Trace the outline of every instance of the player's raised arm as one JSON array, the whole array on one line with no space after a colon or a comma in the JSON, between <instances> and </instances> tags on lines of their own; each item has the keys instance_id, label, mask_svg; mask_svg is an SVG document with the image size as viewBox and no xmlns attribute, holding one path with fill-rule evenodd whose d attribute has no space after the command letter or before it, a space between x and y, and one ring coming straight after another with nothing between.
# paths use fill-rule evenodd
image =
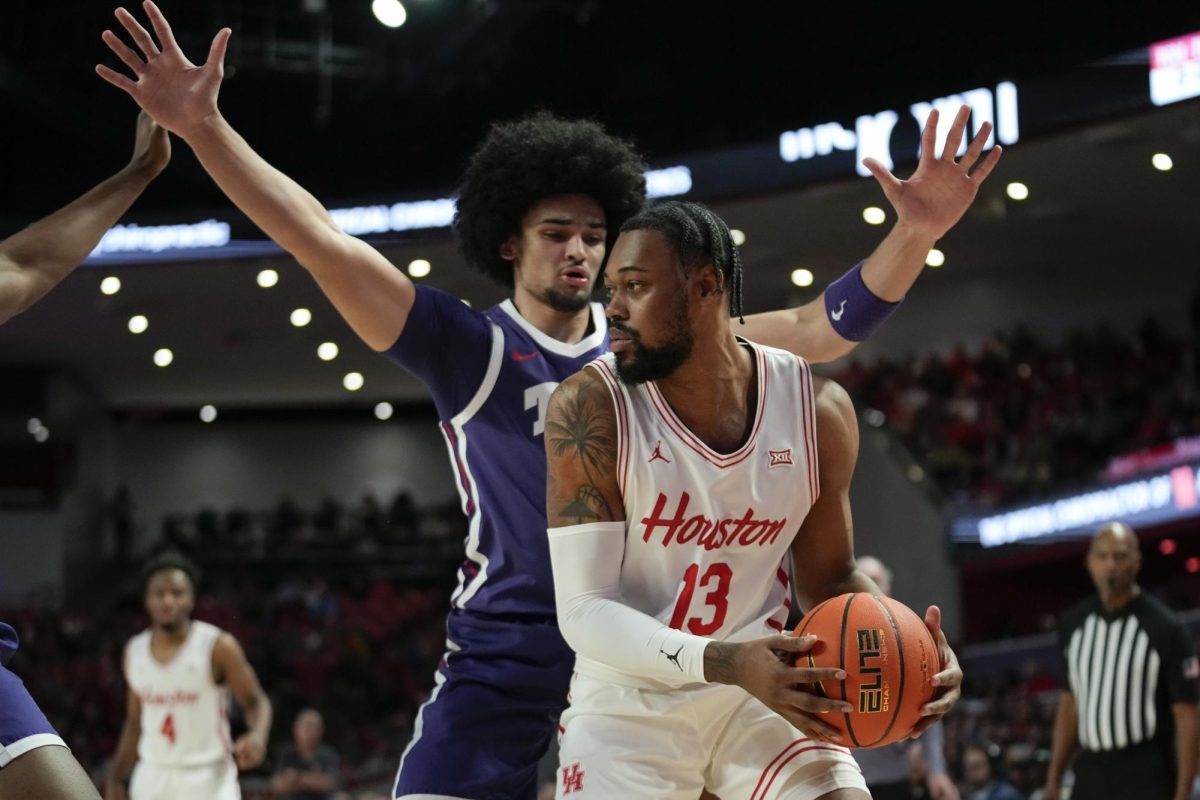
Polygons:
<instances>
[{"instance_id":1,"label":"player's raised arm","mask_svg":"<svg viewBox=\"0 0 1200 800\"><path fill-rule=\"evenodd\" d=\"M61 281L88 256L108 229L123 215L151 181L164 169L170 159L170 146L167 134L144 113L139 115L133 156L125 167L68 205L0 242L0 323L25 310Z\"/></svg>"},{"instance_id":2,"label":"player's raised arm","mask_svg":"<svg viewBox=\"0 0 1200 800\"><path fill-rule=\"evenodd\" d=\"M124 8L117 9L116 17L138 48L130 48L112 31L104 31L103 40L131 71L133 79L100 64L96 69L102 78L126 92L159 123L188 143L210 176L237 207L312 274L319 286L363 341L375 350L386 350L400 337L416 292L410 280L369 244L343 233L315 197L259 156L222 116L216 103L224 72L224 57L231 30L225 27L214 37L206 62L194 66L181 51L161 10L148 0L143 4L156 39Z\"/></svg>"},{"instance_id":3,"label":"player's raised arm","mask_svg":"<svg viewBox=\"0 0 1200 800\"><path fill-rule=\"evenodd\" d=\"M746 316L746 326L735 326L735 331L754 341L790 351L814 362L830 361L851 351L857 343L868 338L892 313L921 274L930 248L961 219L1001 156L1002 148L996 145L980 162L984 147L992 131L991 123L985 121L960 160L956 158L971 111L963 104L955 118L940 156L935 152L938 110L931 111L923 131L921 156L915 173L907 180L899 180L874 158L864 160L897 214L897 221L888 235L865 261L828 286L821 296L801 307Z\"/></svg>"}]
</instances>

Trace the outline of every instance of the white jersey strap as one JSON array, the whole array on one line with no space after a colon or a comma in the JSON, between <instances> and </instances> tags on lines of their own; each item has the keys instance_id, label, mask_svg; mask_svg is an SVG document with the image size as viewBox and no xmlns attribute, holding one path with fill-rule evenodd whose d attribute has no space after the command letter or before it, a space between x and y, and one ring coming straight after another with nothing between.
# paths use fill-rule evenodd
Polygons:
<instances>
[{"instance_id":1,"label":"white jersey strap","mask_svg":"<svg viewBox=\"0 0 1200 800\"><path fill-rule=\"evenodd\" d=\"M707 682L704 675L704 651L711 639L676 630L625 603L620 593L620 576L625 544L625 521L589 523L548 529L559 628L567 642L577 654L620 671L661 681L671 686Z\"/></svg>"}]
</instances>

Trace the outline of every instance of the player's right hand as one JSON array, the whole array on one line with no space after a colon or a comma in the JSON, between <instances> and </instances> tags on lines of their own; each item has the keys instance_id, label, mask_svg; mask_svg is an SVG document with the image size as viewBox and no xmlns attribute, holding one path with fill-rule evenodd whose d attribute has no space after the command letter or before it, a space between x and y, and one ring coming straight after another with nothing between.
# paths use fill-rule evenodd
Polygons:
<instances>
[{"instance_id":1,"label":"player's right hand","mask_svg":"<svg viewBox=\"0 0 1200 800\"><path fill-rule=\"evenodd\" d=\"M778 635L740 643L735 660L736 683L810 737L838 742L842 739L840 732L820 719L819 714L848 712L852 709L848 702L816 695L809 687L817 682L843 680L846 676L843 670L835 668L816 668L792 666L798 657L810 650L818 640L814 636L800 637Z\"/></svg>"},{"instance_id":2,"label":"player's right hand","mask_svg":"<svg viewBox=\"0 0 1200 800\"><path fill-rule=\"evenodd\" d=\"M158 44L133 15L123 8L116 9L115 15L141 53L126 45L113 31L105 30L102 39L133 74L134 79L103 65L97 65L96 70L100 77L129 94L159 125L184 138L206 121L218 116L217 99L224 72L223 60L231 30L222 28L213 39L207 61L199 66L193 64L184 56L164 16L151 0L145 0L143 6L158 40Z\"/></svg>"}]
</instances>

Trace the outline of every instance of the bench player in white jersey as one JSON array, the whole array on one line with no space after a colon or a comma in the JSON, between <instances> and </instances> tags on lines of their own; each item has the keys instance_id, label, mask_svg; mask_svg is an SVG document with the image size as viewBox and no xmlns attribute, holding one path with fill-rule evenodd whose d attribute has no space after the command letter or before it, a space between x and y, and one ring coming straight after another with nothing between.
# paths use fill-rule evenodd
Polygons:
<instances>
[{"instance_id":1,"label":"bench player in white jersey","mask_svg":"<svg viewBox=\"0 0 1200 800\"><path fill-rule=\"evenodd\" d=\"M593 122L540 115L494 126L471 160L458 193L455 233L468 264L512 290L511 299L484 312L469 308L452 295L414 282L371 246L341 231L314 196L263 160L221 115L217 102L231 30L223 28L213 40L205 64L193 65L183 54L161 12L149 1L143 3L154 36L123 8L116 16L140 53L106 30L104 40L134 77L101 65L96 70L191 146L203 166L237 207L305 268L364 343L396 361L426 383L439 414L470 530L447 625L447 649L429 701L419 712L393 788L396 798L529 798L536 794L536 772L565 702L573 657L557 628L544 522L545 461L541 442L547 398L559 382L608 349L604 317L590 296L616 230L645 200L644 162L634 149ZM921 162L910 181L899 181L875 160L866 162L897 211L897 224L871 255L806 306L748 316L746 336L823 361L843 355L880 325L920 274L929 248L960 219L1001 152L996 147L973 175L933 156L937 114L927 122ZM953 122L946 149L957 151L968 116L965 105ZM992 130L985 122L968 149L978 157Z\"/></svg>"},{"instance_id":2,"label":"bench player in white jersey","mask_svg":"<svg viewBox=\"0 0 1200 800\"><path fill-rule=\"evenodd\" d=\"M705 790L725 799L856 800L869 797L860 769L819 713L850 710L849 703L801 691L796 684L845 677L837 670L788 667L782 660L811 648L812 640L781 636L789 605L787 557L806 608L844 591L880 591L855 565L848 496L858 436L853 404L837 384L813 378L804 359L738 338L728 314L740 315L741 264L725 224L700 204L669 201L644 210L624 224L604 273L612 351L562 383L550 401L545 436L548 465L547 515L560 630L578 655L568 708L561 720L558 798L693 799ZM923 709L922 730L956 701L962 676L932 608L925 621L937 634L945 667L934 680L948 690Z\"/></svg>"},{"instance_id":3,"label":"bench player in white jersey","mask_svg":"<svg viewBox=\"0 0 1200 800\"><path fill-rule=\"evenodd\" d=\"M66 206L0 242L0 325L31 306L72 272L96 246L105 232L122 216L170 160L170 145L166 130L158 127L145 112L139 114L133 156L127 166ZM18 636L12 627L0 621L0 800L95 800L99 797L90 779L25 688L21 679L6 667L18 649Z\"/></svg>"},{"instance_id":4,"label":"bench player in white jersey","mask_svg":"<svg viewBox=\"0 0 1200 800\"><path fill-rule=\"evenodd\" d=\"M237 800L241 797L237 770L257 767L265 756L272 716L272 707L240 645L230 634L210 624L190 618L195 599L196 568L188 560L169 553L152 561L144 571L145 602L152 626L128 641L124 656L124 671L127 684L127 715L105 792L105 800ZM230 691L243 708L249 730L235 742L231 738L227 713Z\"/></svg>"}]
</instances>

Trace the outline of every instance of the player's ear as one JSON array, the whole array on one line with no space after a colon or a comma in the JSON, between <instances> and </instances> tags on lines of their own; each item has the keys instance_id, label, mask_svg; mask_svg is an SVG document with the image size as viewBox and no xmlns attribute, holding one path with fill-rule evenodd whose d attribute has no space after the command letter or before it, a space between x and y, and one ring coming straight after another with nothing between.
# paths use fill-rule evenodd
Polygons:
<instances>
[{"instance_id":1,"label":"player's ear","mask_svg":"<svg viewBox=\"0 0 1200 800\"><path fill-rule=\"evenodd\" d=\"M501 244L499 250L500 257L506 261L515 262L518 255L515 237L511 237Z\"/></svg>"},{"instance_id":2,"label":"player's ear","mask_svg":"<svg viewBox=\"0 0 1200 800\"><path fill-rule=\"evenodd\" d=\"M723 288L723 283L720 274L712 264L706 264L697 269L696 274L696 281L699 288L699 292L702 297L709 297L720 293Z\"/></svg>"}]
</instances>

